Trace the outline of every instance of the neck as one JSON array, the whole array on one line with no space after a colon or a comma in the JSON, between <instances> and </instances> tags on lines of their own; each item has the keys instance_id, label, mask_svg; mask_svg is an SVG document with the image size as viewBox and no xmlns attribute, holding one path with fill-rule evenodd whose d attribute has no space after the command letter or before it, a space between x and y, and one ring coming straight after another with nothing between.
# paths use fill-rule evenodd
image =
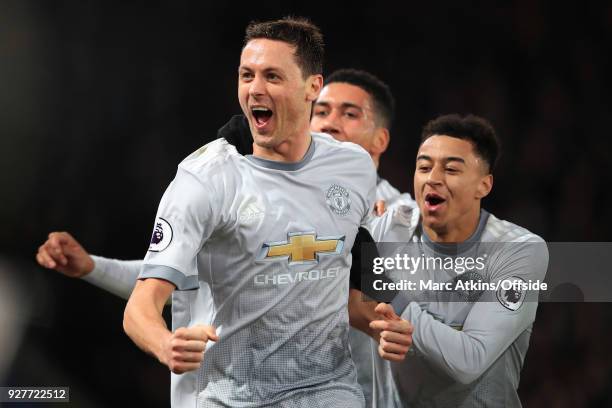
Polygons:
<instances>
[{"instance_id":1,"label":"neck","mask_svg":"<svg viewBox=\"0 0 612 408\"><path fill-rule=\"evenodd\" d=\"M297 162L301 160L307 152L311 142L311 136L308 128L295 132L294 136L288 138L276 145L271 147L258 145L257 143L253 143L253 155L263 159L281 162Z\"/></svg>"},{"instance_id":2,"label":"neck","mask_svg":"<svg viewBox=\"0 0 612 408\"><path fill-rule=\"evenodd\" d=\"M371 155L373 161L375 165L376 170L378 170L379 169L380 157L379 155Z\"/></svg>"},{"instance_id":3,"label":"neck","mask_svg":"<svg viewBox=\"0 0 612 408\"><path fill-rule=\"evenodd\" d=\"M440 227L434 226L428 226L423 224L423 228L425 232L432 241L439 243L460 243L465 241L471 237L478 227L480 216L480 206L476 210L468 213L463 217L453 222Z\"/></svg>"}]
</instances>

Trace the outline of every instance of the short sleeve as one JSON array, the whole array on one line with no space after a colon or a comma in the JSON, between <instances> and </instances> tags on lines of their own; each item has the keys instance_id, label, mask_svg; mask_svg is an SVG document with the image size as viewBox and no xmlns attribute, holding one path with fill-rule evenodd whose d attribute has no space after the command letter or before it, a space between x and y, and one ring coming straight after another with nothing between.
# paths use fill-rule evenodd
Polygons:
<instances>
[{"instance_id":1,"label":"short sleeve","mask_svg":"<svg viewBox=\"0 0 612 408\"><path fill-rule=\"evenodd\" d=\"M366 188L365 193L365 206L366 210L362 218L361 222L361 226L366 227L370 224L375 216L374 211L374 206L376 202L376 170L373 164L374 163L369 163L372 171L368 173L365 184ZM371 162L371 158L370 160L368 156L369 161Z\"/></svg>"},{"instance_id":2,"label":"short sleeve","mask_svg":"<svg viewBox=\"0 0 612 408\"><path fill-rule=\"evenodd\" d=\"M213 232L217 223L219 205L217 204L219 197L215 195L212 183L205 183L196 176L187 170L179 167L176 177L169 186L163 196L159 205L148 252L145 257L139 279L154 278L164 279L172 283L180 290L198 289L197 256L203 245Z\"/></svg>"}]
</instances>

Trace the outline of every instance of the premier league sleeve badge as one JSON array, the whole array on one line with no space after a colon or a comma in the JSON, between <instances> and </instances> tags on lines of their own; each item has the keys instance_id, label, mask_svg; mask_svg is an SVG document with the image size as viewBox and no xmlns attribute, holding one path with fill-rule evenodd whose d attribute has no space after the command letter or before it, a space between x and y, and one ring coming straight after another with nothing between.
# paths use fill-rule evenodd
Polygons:
<instances>
[{"instance_id":1,"label":"premier league sleeve badge","mask_svg":"<svg viewBox=\"0 0 612 408\"><path fill-rule=\"evenodd\" d=\"M151 238L150 245L148 250L152 252L158 252L162 251L167 248L170 244L172 240L173 235L173 231L170 223L163 218L158 217L155 222L154 230Z\"/></svg>"},{"instance_id":2,"label":"premier league sleeve badge","mask_svg":"<svg viewBox=\"0 0 612 408\"><path fill-rule=\"evenodd\" d=\"M519 309L523 303L526 292L523 287L526 283L522 278L516 277L511 277L500 282L496 293L498 301L506 308L510 310L515 311Z\"/></svg>"}]
</instances>

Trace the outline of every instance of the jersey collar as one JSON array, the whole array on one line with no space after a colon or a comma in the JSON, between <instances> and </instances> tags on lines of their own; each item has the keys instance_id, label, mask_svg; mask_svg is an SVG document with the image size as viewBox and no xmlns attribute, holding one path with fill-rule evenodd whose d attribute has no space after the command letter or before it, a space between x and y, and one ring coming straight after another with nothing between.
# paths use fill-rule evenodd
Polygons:
<instances>
[{"instance_id":1,"label":"jersey collar","mask_svg":"<svg viewBox=\"0 0 612 408\"><path fill-rule=\"evenodd\" d=\"M314 154L315 148L315 142L314 137L311 137L311 141L308 149L304 156L300 161L288 163L289 162L282 162L265 159L251 155L246 155L245 157L254 164L263 167L276 170L289 171L295 171L300 169L310 162Z\"/></svg>"},{"instance_id":2,"label":"jersey collar","mask_svg":"<svg viewBox=\"0 0 612 408\"><path fill-rule=\"evenodd\" d=\"M442 243L434 242L427 234L424 229L421 228L423 242L435 251L441 253L452 255L458 254L470 249L472 246L480 241L487 223L490 214L485 210L481 208L480 213L479 222L477 227L473 234L466 240L460 243Z\"/></svg>"}]
</instances>

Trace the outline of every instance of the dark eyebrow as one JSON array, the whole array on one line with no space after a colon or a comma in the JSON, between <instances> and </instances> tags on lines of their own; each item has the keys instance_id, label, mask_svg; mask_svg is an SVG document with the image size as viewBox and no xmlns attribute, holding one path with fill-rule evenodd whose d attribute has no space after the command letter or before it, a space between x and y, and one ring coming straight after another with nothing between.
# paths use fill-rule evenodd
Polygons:
<instances>
[{"instance_id":1,"label":"dark eyebrow","mask_svg":"<svg viewBox=\"0 0 612 408\"><path fill-rule=\"evenodd\" d=\"M339 106L343 109L352 108L358 109L359 111L363 111L363 108L358 105L348 102L344 102ZM331 107L331 105L329 102L322 100L324 101L319 101L315 102L315 105L320 106L327 107Z\"/></svg>"},{"instance_id":2,"label":"dark eyebrow","mask_svg":"<svg viewBox=\"0 0 612 408\"><path fill-rule=\"evenodd\" d=\"M465 164L465 160L463 158L457 157L452 157L452 156L444 159L444 160L446 163L453 162L458 162L464 164Z\"/></svg>"},{"instance_id":3,"label":"dark eyebrow","mask_svg":"<svg viewBox=\"0 0 612 408\"><path fill-rule=\"evenodd\" d=\"M274 72L283 73L283 71L280 67L272 66L270 67L268 67L263 70L264 73ZM237 68L239 72L244 70L245 71L253 71L252 67L241 65Z\"/></svg>"},{"instance_id":4,"label":"dark eyebrow","mask_svg":"<svg viewBox=\"0 0 612 408\"><path fill-rule=\"evenodd\" d=\"M463 158L450 156L450 157L443 158L445 163L454 162L458 162L464 164L465 164L465 160ZM431 157L427 155L422 154L417 156L417 161L422 160L433 161Z\"/></svg>"},{"instance_id":5,"label":"dark eyebrow","mask_svg":"<svg viewBox=\"0 0 612 408\"><path fill-rule=\"evenodd\" d=\"M239 66L238 69L238 74L245 73L245 72L250 73L251 73L254 71L248 67L243 66Z\"/></svg>"},{"instance_id":6,"label":"dark eyebrow","mask_svg":"<svg viewBox=\"0 0 612 408\"><path fill-rule=\"evenodd\" d=\"M346 109L347 108L352 108L359 109L357 110L363 111L363 109L362 107L352 103L348 102L345 102L341 104L341 107Z\"/></svg>"},{"instance_id":7,"label":"dark eyebrow","mask_svg":"<svg viewBox=\"0 0 612 408\"><path fill-rule=\"evenodd\" d=\"M264 70L265 73L274 72L283 73L283 70L279 67L274 66L266 68Z\"/></svg>"}]
</instances>

